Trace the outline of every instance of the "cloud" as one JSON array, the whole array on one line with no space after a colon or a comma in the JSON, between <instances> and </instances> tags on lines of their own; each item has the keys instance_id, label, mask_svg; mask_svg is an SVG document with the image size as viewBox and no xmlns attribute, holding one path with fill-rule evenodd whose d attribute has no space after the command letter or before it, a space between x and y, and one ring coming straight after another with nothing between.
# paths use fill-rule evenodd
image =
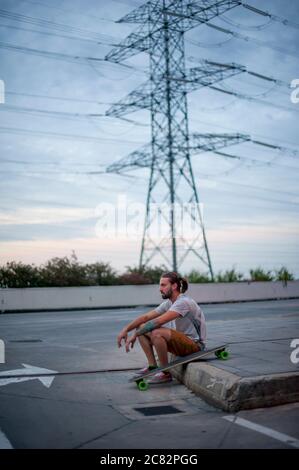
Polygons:
<instances>
[{"instance_id":1,"label":"cloud","mask_svg":"<svg viewBox=\"0 0 299 470\"><path fill-rule=\"evenodd\" d=\"M53 207L55 208L48 207L47 209L40 207L34 207L30 208L23 208L17 209L13 212L0 212L0 225L21 225L44 224L60 224L66 222L88 219L95 217L95 213L94 209L84 208L63 208Z\"/></svg>"}]
</instances>

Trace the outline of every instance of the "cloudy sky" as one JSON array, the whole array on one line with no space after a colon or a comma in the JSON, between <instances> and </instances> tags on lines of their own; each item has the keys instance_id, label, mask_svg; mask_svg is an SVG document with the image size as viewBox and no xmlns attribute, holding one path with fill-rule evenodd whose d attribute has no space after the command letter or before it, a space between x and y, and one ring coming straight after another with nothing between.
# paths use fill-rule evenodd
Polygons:
<instances>
[{"instance_id":1,"label":"cloudy sky","mask_svg":"<svg viewBox=\"0 0 299 470\"><path fill-rule=\"evenodd\" d=\"M116 237L101 232L99 225L102 204L109 204L113 207L125 200L127 204L145 204L149 174L147 170L136 171L125 177L103 174L106 165L116 161L150 141L150 116L146 110L127 115L131 122L103 116L111 103L115 103L148 79L148 55L143 53L125 61L131 68L102 61L114 44L119 43L137 26L115 22L143 2L138 0L0 0L0 78L5 87L5 103L0 104L0 263L13 260L39 264L55 256L69 256L73 249L82 262L109 261L118 271L138 263L141 240L121 233ZM234 268L245 273L251 268L278 269L283 265L299 277L299 191L298 187L299 163L299 103L291 102L291 82L299 77L298 57L299 37L299 2L292 0L248 0L248 4L270 13L271 17L259 14L241 6L210 22L226 31L201 25L185 34L187 67L195 67L200 59L245 65L248 72L222 82L222 88L231 94L205 88L188 94L190 132L214 133L246 133L255 140L273 145L279 149L248 143L224 149L241 159L226 158L209 153L192 156L192 160L199 196L204 208L204 220L214 271ZM202 269L197 261L191 257L183 270ZM160 264L157 257L152 264Z\"/></svg>"}]
</instances>

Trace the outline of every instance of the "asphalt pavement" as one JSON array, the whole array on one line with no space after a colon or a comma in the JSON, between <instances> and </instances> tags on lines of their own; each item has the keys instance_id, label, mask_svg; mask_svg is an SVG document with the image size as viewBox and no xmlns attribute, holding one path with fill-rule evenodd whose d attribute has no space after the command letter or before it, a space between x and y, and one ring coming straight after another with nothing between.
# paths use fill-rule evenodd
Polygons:
<instances>
[{"instance_id":1,"label":"asphalt pavement","mask_svg":"<svg viewBox=\"0 0 299 470\"><path fill-rule=\"evenodd\" d=\"M204 368L209 370L213 380L204 384L206 388L214 393L217 388L217 377L236 379L230 390L235 392L242 381L239 391L244 392L244 382L262 376L264 384L272 376L294 377L298 385L298 355L293 341L299 338L299 299L273 301L210 305L202 305L207 321L209 346L225 343L229 343L230 357L226 362L211 358L202 364L191 364L180 373L187 386L175 380L171 383L151 387L143 393L129 379L135 370L145 364L143 354L138 345L127 354L116 346L116 336L123 326L148 308L55 312L42 312L0 315L0 337L5 347L5 363L0 365L0 448L35 449L42 448L55 449L156 449L235 449L239 448L272 449L293 449L299 447L299 402L287 403L286 395L289 391L296 400L296 390L283 389L281 381L272 394L278 399L261 405L227 409L219 402L204 394L203 381L198 389L191 386L196 380L202 380ZM265 390L255 386L259 393L265 395Z\"/></svg>"}]
</instances>

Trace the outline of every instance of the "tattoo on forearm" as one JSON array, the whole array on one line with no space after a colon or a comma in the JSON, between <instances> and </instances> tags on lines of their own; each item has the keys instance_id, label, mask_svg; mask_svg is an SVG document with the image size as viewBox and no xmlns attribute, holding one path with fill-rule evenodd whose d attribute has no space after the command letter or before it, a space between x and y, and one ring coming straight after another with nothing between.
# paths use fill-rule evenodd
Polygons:
<instances>
[{"instance_id":1,"label":"tattoo on forearm","mask_svg":"<svg viewBox=\"0 0 299 470\"><path fill-rule=\"evenodd\" d=\"M142 327L137 329L136 333L138 337L139 336L142 335L151 331L157 327L154 321L149 321Z\"/></svg>"}]
</instances>

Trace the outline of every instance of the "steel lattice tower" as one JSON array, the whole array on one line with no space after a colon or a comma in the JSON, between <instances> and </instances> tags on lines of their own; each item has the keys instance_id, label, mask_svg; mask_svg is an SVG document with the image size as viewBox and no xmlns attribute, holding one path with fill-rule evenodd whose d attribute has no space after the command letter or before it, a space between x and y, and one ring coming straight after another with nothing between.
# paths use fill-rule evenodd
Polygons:
<instances>
[{"instance_id":1,"label":"steel lattice tower","mask_svg":"<svg viewBox=\"0 0 299 470\"><path fill-rule=\"evenodd\" d=\"M166 262L166 266L177 271L189 253L195 254L207 268L213 279L213 271L202 216L199 205L199 199L190 158L192 154L207 151L216 151L225 146L249 140L248 136L237 134L190 134L188 127L188 109L187 96L188 92L207 86L244 71L244 67L234 64L221 64L203 60L200 66L186 70L185 57L184 32L217 16L241 3L233 0L202 0L198 1L176 0L157 0L148 2L124 17L120 22L142 23L139 30L131 34L107 55L106 60L120 62L139 52L148 52L150 61L150 75L149 80L107 111L107 115L120 117L126 113L145 108L149 109L151 114L151 144L108 167L107 171L115 172L134 167L150 167L150 176L147 197L145 222L140 255L140 266L148 264L158 252ZM158 219L164 223L166 231L158 236L152 236L151 229ZM192 237L182 232L182 224L186 223L186 216L193 223ZM153 211L154 204L159 204L159 209ZM161 211L161 204L168 209Z\"/></svg>"}]
</instances>

